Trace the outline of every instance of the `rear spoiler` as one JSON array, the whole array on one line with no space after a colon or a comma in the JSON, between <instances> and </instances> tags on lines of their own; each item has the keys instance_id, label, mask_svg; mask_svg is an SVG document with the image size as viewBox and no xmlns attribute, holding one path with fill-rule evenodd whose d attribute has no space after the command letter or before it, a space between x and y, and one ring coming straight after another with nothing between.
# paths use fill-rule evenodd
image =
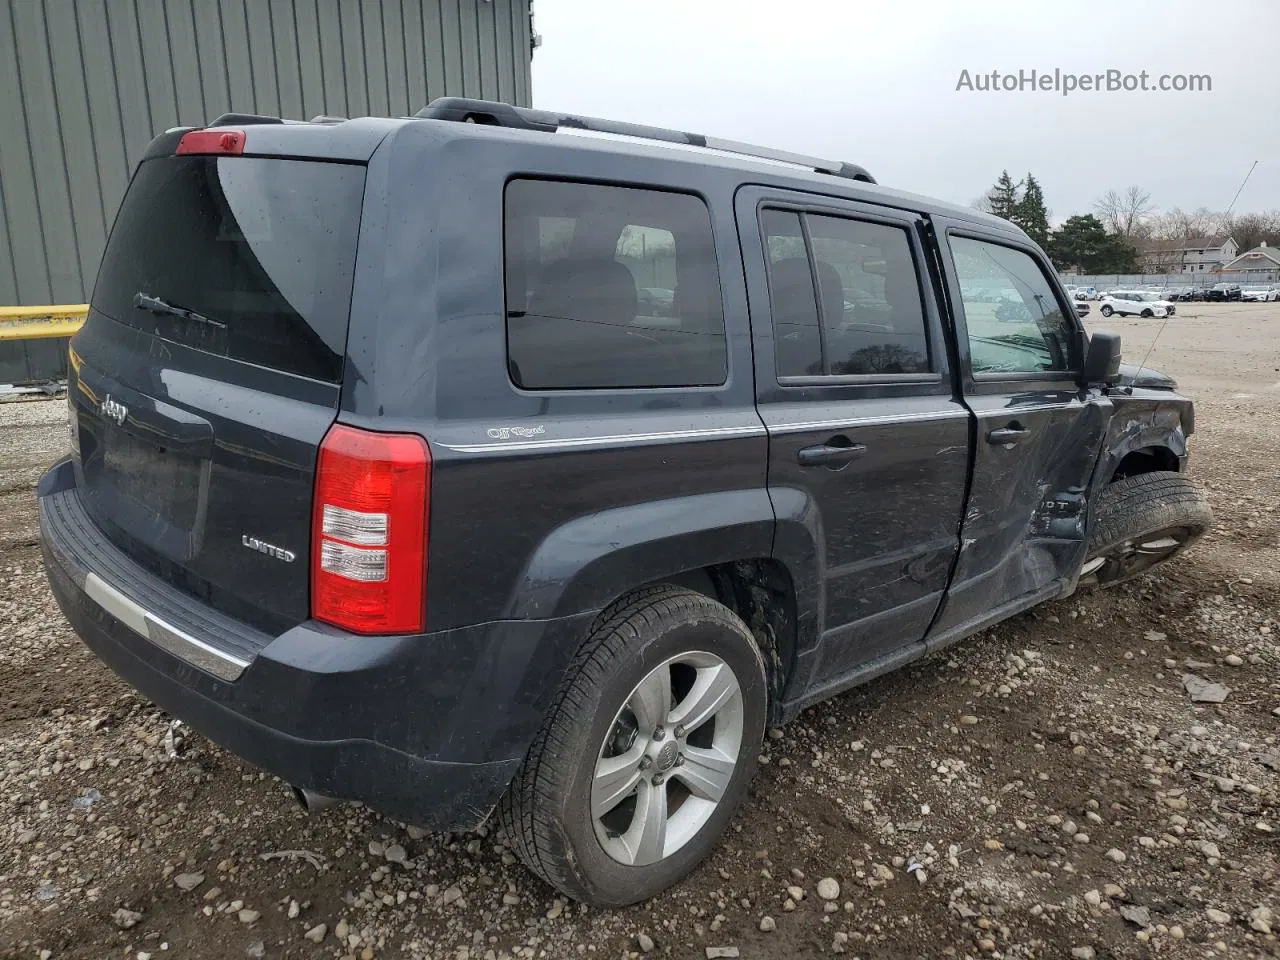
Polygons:
<instances>
[{"instance_id":1,"label":"rear spoiler","mask_svg":"<svg viewBox=\"0 0 1280 960\"><path fill-rule=\"evenodd\" d=\"M239 149L201 149L183 151L189 153L212 153L360 163L367 163L375 150L392 131L404 125L404 119L363 117L351 120L318 122L297 121L249 114L226 113L203 127L187 126L170 128L155 138L144 153L142 160L176 156L184 136L195 131L242 134Z\"/></svg>"}]
</instances>

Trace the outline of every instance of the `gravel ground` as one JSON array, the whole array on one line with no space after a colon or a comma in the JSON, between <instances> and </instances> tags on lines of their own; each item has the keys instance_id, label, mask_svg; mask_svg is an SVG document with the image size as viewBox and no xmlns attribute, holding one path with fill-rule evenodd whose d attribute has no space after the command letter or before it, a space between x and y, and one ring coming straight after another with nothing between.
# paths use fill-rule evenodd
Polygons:
<instances>
[{"instance_id":1,"label":"gravel ground","mask_svg":"<svg viewBox=\"0 0 1280 960\"><path fill-rule=\"evenodd\" d=\"M1048 605L811 711L767 739L764 761L747 803L718 852L685 882L645 905L611 913L565 903L519 868L495 831L444 837L406 828L358 808L340 808L309 818L290 805L283 784L181 728L167 743L170 719L117 679L79 644L56 609L41 573L32 485L65 443L63 402L0 403L0 958L432 957L459 960L504 957L783 957L936 958L1280 957L1280 917L1280 388L1280 305L1188 305L1172 321L1098 321L1125 336L1127 358L1140 360L1163 328L1149 363L1174 375L1199 402L1192 470L1210 491L1218 526L1193 552L1133 584ZM1231 688L1221 705L1192 704L1180 681L1190 671Z\"/></svg>"}]
</instances>

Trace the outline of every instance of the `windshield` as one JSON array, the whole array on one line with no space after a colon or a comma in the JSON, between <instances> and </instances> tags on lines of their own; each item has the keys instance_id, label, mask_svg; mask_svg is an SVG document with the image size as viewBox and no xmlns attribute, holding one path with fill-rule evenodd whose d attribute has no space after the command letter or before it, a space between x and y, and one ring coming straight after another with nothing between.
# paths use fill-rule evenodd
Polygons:
<instances>
[{"instance_id":1,"label":"windshield","mask_svg":"<svg viewBox=\"0 0 1280 960\"><path fill-rule=\"evenodd\" d=\"M130 186L104 254L92 301L93 308L117 321L192 348L315 379L338 382L344 356L365 169L358 165L263 158L188 156L144 161Z\"/></svg>"}]
</instances>

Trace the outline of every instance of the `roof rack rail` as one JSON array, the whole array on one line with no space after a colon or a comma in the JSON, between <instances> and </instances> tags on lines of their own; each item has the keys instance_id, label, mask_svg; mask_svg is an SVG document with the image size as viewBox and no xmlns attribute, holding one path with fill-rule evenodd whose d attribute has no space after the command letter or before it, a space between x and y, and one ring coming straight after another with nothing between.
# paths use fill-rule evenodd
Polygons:
<instances>
[{"instance_id":1,"label":"roof rack rail","mask_svg":"<svg viewBox=\"0 0 1280 960\"><path fill-rule=\"evenodd\" d=\"M513 106L502 102L443 96L414 114L416 118L466 122L553 133L563 128L634 137L716 150L809 168L816 172L874 184L875 180L867 170L856 164L834 161L681 131L611 120Z\"/></svg>"}]
</instances>

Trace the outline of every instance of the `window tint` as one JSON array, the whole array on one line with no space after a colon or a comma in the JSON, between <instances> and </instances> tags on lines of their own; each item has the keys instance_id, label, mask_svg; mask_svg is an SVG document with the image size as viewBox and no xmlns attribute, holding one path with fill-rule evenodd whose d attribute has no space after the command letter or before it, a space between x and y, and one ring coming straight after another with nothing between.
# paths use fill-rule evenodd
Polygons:
<instances>
[{"instance_id":1,"label":"window tint","mask_svg":"<svg viewBox=\"0 0 1280 960\"><path fill-rule=\"evenodd\" d=\"M953 236L950 241L961 290L973 370L977 374L1026 373L1074 370L1076 340L1074 324L1062 314L1056 296L1035 259L1025 252L993 243ZM979 288L997 290L996 298L974 298L968 291Z\"/></svg>"},{"instance_id":2,"label":"window tint","mask_svg":"<svg viewBox=\"0 0 1280 960\"><path fill-rule=\"evenodd\" d=\"M259 158L195 157L158 158L142 163L129 189L107 245L92 299L94 308L115 320L196 349L317 379L339 381L345 348L365 171L357 165ZM162 305L193 311L209 322L173 316Z\"/></svg>"},{"instance_id":3,"label":"window tint","mask_svg":"<svg viewBox=\"0 0 1280 960\"><path fill-rule=\"evenodd\" d=\"M906 231L899 227L829 216L809 216L808 221L822 306L829 374L838 375L913 374L929 372L929 359L922 301L914 263Z\"/></svg>"},{"instance_id":4,"label":"window tint","mask_svg":"<svg viewBox=\"0 0 1280 960\"><path fill-rule=\"evenodd\" d=\"M760 216L769 256L770 291L775 334L777 373L779 377L826 375L886 375L924 373L930 369L924 314L910 242L903 228L831 216L805 215L814 257L808 258L799 213L767 209Z\"/></svg>"},{"instance_id":5,"label":"window tint","mask_svg":"<svg viewBox=\"0 0 1280 960\"><path fill-rule=\"evenodd\" d=\"M693 196L640 189L566 182L515 180L508 185L505 198L505 274L509 370L514 383L528 389L614 388L717 385L727 376L725 331L710 219L705 203Z\"/></svg>"}]
</instances>

